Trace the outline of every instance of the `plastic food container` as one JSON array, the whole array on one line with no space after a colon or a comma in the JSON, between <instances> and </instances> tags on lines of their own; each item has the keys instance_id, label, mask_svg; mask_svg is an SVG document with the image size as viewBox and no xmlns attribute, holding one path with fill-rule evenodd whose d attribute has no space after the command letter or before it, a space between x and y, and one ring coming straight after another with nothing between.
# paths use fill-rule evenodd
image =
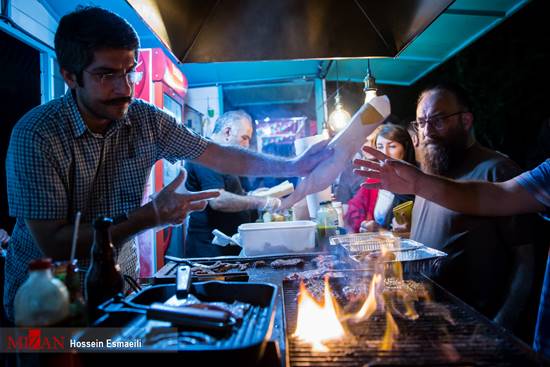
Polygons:
<instances>
[{"instance_id":1,"label":"plastic food container","mask_svg":"<svg viewBox=\"0 0 550 367\"><path fill-rule=\"evenodd\" d=\"M279 254L309 252L313 251L315 247L315 241L316 223L312 221L289 221L287 222L249 223L240 225L238 229L240 240L245 256L250 256L270 254Z\"/></svg>"}]
</instances>

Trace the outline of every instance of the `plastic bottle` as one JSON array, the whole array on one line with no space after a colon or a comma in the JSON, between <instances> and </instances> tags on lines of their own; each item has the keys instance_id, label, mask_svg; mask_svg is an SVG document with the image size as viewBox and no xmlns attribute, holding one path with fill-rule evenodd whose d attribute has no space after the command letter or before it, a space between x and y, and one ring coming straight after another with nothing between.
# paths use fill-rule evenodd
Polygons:
<instances>
[{"instance_id":1,"label":"plastic bottle","mask_svg":"<svg viewBox=\"0 0 550 367\"><path fill-rule=\"evenodd\" d=\"M114 247L112 243L110 228L113 219L105 217L99 217L93 222L94 230L94 240L91 252L91 262L85 278L85 296L87 304L89 321L92 322L98 318L101 314L97 307L114 296L123 291L124 281L121 274L119 265L115 262L114 255Z\"/></svg>"},{"instance_id":2,"label":"plastic bottle","mask_svg":"<svg viewBox=\"0 0 550 367\"><path fill-rule=\"evenodd\" d=\"M343 208L342 203L337 201L333 201L332 204L333 208L336 210L338 218L338 227L343 228L344 228L345 225L344 220Z\"/></svg>"},{"instance_id":3,"label":"plastic bottle","mask_svg":"<svg viewBox=\"0 0 550 367\"><path fill-rule=\"evenodd\" d=\"M329 238L337 234L338 220L338 215L337 211L333 207L331 201L320 202L320 206L317 212L316 218L319 240L319 242L321 249L325 249L329 242Z\"/></svg>"},{"instance_id":4,"label":"plastic bottle","mask_svg":"<svg viewBox=\"0 0 550 367\"><path fill-rule=\"evenodd\" d=\"M29 277L21 286L17 292L14 303L14 310L15 324L19 326L47 326L56 324L68 317L69 313L69 296L67 288L60 280L53 277L51 269L52 267L52 261L48 258L44 258L31 261L29 265Z\"/></svg>"}]
</instances>

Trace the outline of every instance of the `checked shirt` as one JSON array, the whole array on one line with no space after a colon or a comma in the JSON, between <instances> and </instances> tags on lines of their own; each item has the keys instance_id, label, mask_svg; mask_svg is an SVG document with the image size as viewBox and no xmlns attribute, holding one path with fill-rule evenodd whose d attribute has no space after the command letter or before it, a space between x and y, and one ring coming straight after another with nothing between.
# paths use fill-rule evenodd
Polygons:
<instances>
[{"instance_id":1,"label":"checked shirt","mask_svg":"<svg viewBox=\"0 0 550 367\"><path fill-rule=\"evenodd\" d=\"M16 223L7 251L5 273L4 303L8 317L13 320L13 302L17 290L27 277L28 264L33 259L44 257L43 253L35 242L24 220L65 220L72 223L78 210L82 212L82 223L90 223L99 215L114 217L140 207L145 185L152 167L156 161L163 158L173 163L181 159L192 160L200 156L208 146L208 141L185 127L176 123L175 119L154 106L137 99L130 104L128 112L123 119L114 121L103 135L93 133L86 126L80 114L70 89L66 95L35 108L22 117L13 129L6 161L9 213L16 218ZM122 273L135 277L138 269L136 240L122 246L117 254ZM87 259L79 259L80 264L87 263Z\"/></svg>"}]
</instances>

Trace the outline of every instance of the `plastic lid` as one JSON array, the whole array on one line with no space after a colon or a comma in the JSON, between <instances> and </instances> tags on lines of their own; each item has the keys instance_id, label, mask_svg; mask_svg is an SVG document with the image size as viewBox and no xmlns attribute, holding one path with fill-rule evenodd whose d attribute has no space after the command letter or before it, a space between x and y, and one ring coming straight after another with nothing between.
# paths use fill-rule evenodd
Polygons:
<instances>
[{"instance_id":1,"label":"plastic lid","mask_svg":"<svg viewBox=\"0 0 550 367\"><path fill-rule=\"evenodd\" d=\"M101 228L107 228L112 225L113 221L113 219L108 217L100 216L96 218L93 223L93 227L96 229Z\"/></svg>"},{"instance_id":2,"label":"plastic lid","mask_svg":"<svg viewBox=\"0 0 550 367\"><path fill-rule=\"evenodd\" d=\"M40 258L42 259L38 259L32 260L29 264L29 270L33 271L34 270L39 270L50 269L52 266L52 259L50 258Z\"/></svg>"}]
</instances>

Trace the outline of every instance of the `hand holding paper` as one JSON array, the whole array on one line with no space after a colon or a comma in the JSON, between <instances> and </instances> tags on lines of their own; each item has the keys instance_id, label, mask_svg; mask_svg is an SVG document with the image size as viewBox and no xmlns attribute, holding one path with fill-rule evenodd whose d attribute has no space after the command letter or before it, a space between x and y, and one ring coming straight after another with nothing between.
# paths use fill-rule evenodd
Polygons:
<instances>
[{"instance_id":1,"label":"hand holding paper","mask_svg":"<svg viewBox=\"0 0 550 367\"><path fill-rule=\"evenodd\" d=\"M334 182L338 175L345 167L347 162L351 160L355 153L359 152L369 134L382 122L390 115L391 111L390 102L387 96L377 96L372 99L361 107L355 114L346 128L337 135L329 142L328 147L334 148L334 154L328 159L317 165L311 173L306 177L302 181L291 195L286 198L282 199L281 209L288 208L309 194L317 192L326 188Z\"/></svg>"}]
</instances>

